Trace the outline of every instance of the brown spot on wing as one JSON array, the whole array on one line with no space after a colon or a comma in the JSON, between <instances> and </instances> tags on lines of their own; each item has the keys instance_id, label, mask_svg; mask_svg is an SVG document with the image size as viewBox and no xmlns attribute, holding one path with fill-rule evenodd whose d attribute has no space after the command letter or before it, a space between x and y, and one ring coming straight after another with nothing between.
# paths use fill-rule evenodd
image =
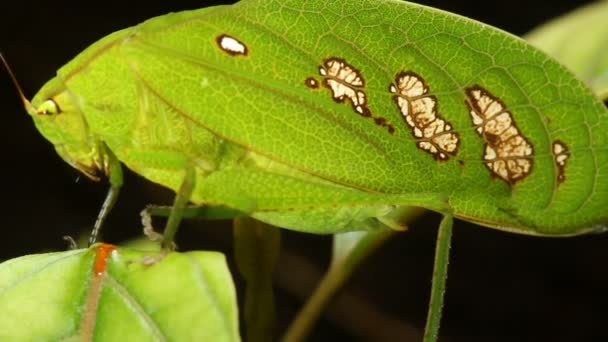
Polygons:
<instances>
[{"instance_id":1,"label":"brown spot on wing","mask_svg":"<svg viewBox=\"0 0 608 342\"><path fill-rule=\"evenodd\" d=\"M570 155L567 145L563 141L555 140L552 144L552 152L555 164L558 170L557 177L558 185L564 182L566 177L565 176L565 168L569 159Z\"/></svg>"},{"instance_id":2,"label":"brown spot on wing","mask_svg":"<svg viewBox=\"0 0 608 342\"><path fill-rule=\"evenodd\" d=\"M394 93L393 99L399 109L406 124L412 129L412 133L417 142L417 147L433 155L436 160L448 160L450 156L454 156L457 154L460 141L458 133L453 131L451 124L441 117L437 109L437 99L434 95L429 95L429 89L422 77L411 71L402 71L396 75L394 83L389 86L389 92Z\"/></svg>"},{"instance_id":3,"label":"brown spot on wing","mask_svg":"<svg viewBox=\"0 0 608 342\"><path fill-rule=\"evenodd\" d=\"M313 89L315 89L319 87L318 81L314 78L312 77L308 77L305 81L305 85L310 88Z\"/></svg>"},{"instance_id":4,"label":"brown spot on wing","mask_svg":"<svg viewBox=\"0 0 608 342\"><path fill-rule=\"evenodd\" d=\"M367 95L364 90L365 85L365 81L359 70L350 64L344 59L335 57L331 57L324 60L323 64L318 67L319 75L323 77L322 84L332 92L332 99L339 103L350 102L354 112L361 116L372 118L375 124L385 128L392 134L394 131L394 127L386 118L373 115L368 106L368 102ZM310 88L314 88L308 81L313 78L307 78L306 85Z\"/></svg>"},{"instance_id":5,"label":"brown spot on wing","mask_svg":"<svg viewBox=\"0 0 608 342\"><path fill-rule=\"evenodd\" d=\"M492 173L508 183L513 184L527 177L532 172L534 148L527 139L519 130L516 125L511 112L507 110L506 106L501 100L479 85L475 86L466 89L467 102L465 101L469 108L471 119L476 131L482 136L486 144L483 157L486 166Z\"/></svg>"}]
</instances>

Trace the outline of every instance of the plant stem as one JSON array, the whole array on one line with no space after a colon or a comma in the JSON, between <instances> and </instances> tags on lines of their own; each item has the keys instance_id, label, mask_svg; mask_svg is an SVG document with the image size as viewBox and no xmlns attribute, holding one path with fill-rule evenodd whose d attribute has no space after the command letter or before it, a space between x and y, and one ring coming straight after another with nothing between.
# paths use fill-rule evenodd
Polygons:
<instances>
[{"instance_id":1,"label":"plant stem","mask_svg":"<svg viewBox=\"0 0 608 342\"><path fill-rule=\"evenodd\" d=\"M446 214L442 220L439 227L438 232L432 282L431 294L423 342L433 342L437 340L442 312L449 259L449 254L451 242L453 219L452 214Z\"/></svg>"},{"instance_id":2,"label":"plant stem","mask_svg":"<svg viewBox=\"0 0 608 342\"><path fill-rule=\"evenodd\" d=\"M353 271L360 263L363 259L395 233L393 230L384 230L380 232L367 233L360 243L355 247L355 251L341 262L333 262L328 271L313 294L299 313L288 329L282 340L286 342L295 341L303 341L317 320L322 311L335 294L349 278Z\"/></svg>"}]
</instances>

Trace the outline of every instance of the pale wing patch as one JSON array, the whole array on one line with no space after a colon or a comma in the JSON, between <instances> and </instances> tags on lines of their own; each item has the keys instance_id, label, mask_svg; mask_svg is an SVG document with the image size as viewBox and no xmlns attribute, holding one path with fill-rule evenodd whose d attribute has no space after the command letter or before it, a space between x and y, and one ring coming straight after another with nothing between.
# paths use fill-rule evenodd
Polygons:
<instances>
[{"instance_id":1,"label":"pale wing patch","mask_svg":"<svg viewBox=\"0 0 608 342\"><path fill-rule=\"evenodd\" d=\"M484 139L486 143L483 158L487 167L498 177L511 184L525 178L531 173L533 165L533 147L515 125L512 115L500 100L482 87L477 85L466 90L471 118L476 130Z\"/></svg>"},{"instance_id":2,"label":"pale wing patch","mask_svg":"<svg viewBox=\"0 0 608 342\"><path fill-rule=\"evenodd\" d=\"M223 51L232 56L241 55L245 56L249 53L246 45L237 39L231 36L223 34L215 38L218 45Z\"/></svg>"},{"instance_id":3,"label":"pale wing patch","mask_svg":"<svg viewBox=\"0 0 608 342\"><path fill-rule=\"evenodd\" d=\"M555 164L558 170L557 179L558 183L562 183L565 179L565 168L570 155L567 146L563 142L559 140L555 140L552 144L552 150Z\"/></svg>"},{"instance_id":4,"label":"pale wing patch","mask_svg":"<svg viewBox=\"0 0 608 342\"><path fill-rule=\"evenodd\" d=\"M342 58L332 57L325 60L323 64L318 68L319 75L323 76L323 84L331 90L333 100L339 103L349 101L354 111L358 114L365 117L371 117L376 124L387 129L389 133L394 133L394 126L385 118L374 116L368 107L368 102L366 93L364 92L365 82L359 70L349 64ZM310 88L315 88L316 83L312 83L313 78L307 78L305 84Z\"/></svg>"},{"instance_id":5,"label":"pale wing patch","mask_svg":"<svg viewBox=\"0 0 608 342\"><path fill-rule=\"evenodd\" d=\"M371 113L367 107L367 98L365 93L362 89L365 85L364 81L359 71L342 59L334 58L330 58L325 61L323 65L319 67L319 74L324 77L325 84L331 89L333 98L336 102L344 102L347 98L351 102L354 110L361 115L366 116L371 116Z\"/></svg>"},{"instance_id":6,"label":"pale wing patch","mask_svg":"<svg viewBox=\"0 0 608 342\"><path fill-rule=\"evenodd\" d=\"M433 155L436 160L448 160L450 156L456 156L460 141L458 133L452 131L452 126L443 119L439 114L437 110L437 101L436 97L428 94L429 89L422 78L414 72L409 71L407 72L401 72L396 76L395 83L390 85L389 91L394 94L393 98L399 109L405 122L412 129L412 133L417 141L417 146L421 149Z\"/></svg>"}]
</instances>

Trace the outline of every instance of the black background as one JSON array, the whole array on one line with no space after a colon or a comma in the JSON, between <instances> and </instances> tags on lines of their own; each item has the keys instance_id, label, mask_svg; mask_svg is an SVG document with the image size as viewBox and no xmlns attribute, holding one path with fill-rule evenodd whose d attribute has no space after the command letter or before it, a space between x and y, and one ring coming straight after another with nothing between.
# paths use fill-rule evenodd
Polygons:
<instances>
[{"instance_id":1,"label":"black background","mask_svg":"<svg viewBox=\"0 0 608 342\"><path fill-rule=\"evenodd\" d=\"M608 234L560 239L536 238L505 233L456 221L442 330L442 341L608 341L608 270ZM92 224L107 187L105 183L94 183L81 177L57 156L51 146L39 135L23 109L7 74L0 72L0 127L2 215L0 219L0 261L26 254L66 249L62 235L78 236L85 233ZM329 313L317 326L310 340L397 340L419 332L425 320L438 215L429 214L414 224L409 231L394 239L363 264L345 290L343 300L330 305ZM0 5L0 48L10 63L27 96L31 97L57 69L90 44L106 34L168 12L207 6L218 2L184 0L166 1L57 1L5 0ZM285 232L283 254L277 271L278 333L283 330L301 304L302 294L326 266L329 258L330 237ZM568 11L585 1L517 0L506 2L452 0L423 3L474 18L519 35L550 18ZM139 212L146 203L170 203L172 196L170 192L153 185L133 174L128 174L122 195L106 226L105 240L114 244L140 234ZM177 236L181 249L212 249L231 254L229 222L212 226L207 222L194 221L184 225Z\"/></svg>"}]
</instances>

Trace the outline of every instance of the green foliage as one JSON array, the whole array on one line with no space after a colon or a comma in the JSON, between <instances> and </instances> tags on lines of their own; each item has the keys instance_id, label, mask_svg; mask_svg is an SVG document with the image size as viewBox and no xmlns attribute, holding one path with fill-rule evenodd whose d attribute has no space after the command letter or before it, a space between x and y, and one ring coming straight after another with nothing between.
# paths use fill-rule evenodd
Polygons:
<instances>
[{"instance_id":1,"label":"green foliage","mask_svg":"<svg viewBox=\"0 0 608 342\"><path fill-rule=\"evenodd\" d=\"M599 97L608 100L608 54L606 50L606 38L608 34L608 1L598 1L575 11L565 16L556 19L538 28L526 35L526 40L538 47L555 58L575 72L580 79L586 81Z\"/></svg>"},{"instance_id":2,"label":"green foliage","mask_svg":"<svg viewBox=\"0 0 608 342\"><path fill-rule=\"evenodd\" d=\"M39 341L43 340L114 341L239 341L236 297L231 277L223 255L213 252L168 253L165 257L156 252L142 252L103 244L84 249L54 253L24 256L0 264L0 341ZM153 261L158 261L152 265L145 264Z\"/></svg>"}]
</instances>

